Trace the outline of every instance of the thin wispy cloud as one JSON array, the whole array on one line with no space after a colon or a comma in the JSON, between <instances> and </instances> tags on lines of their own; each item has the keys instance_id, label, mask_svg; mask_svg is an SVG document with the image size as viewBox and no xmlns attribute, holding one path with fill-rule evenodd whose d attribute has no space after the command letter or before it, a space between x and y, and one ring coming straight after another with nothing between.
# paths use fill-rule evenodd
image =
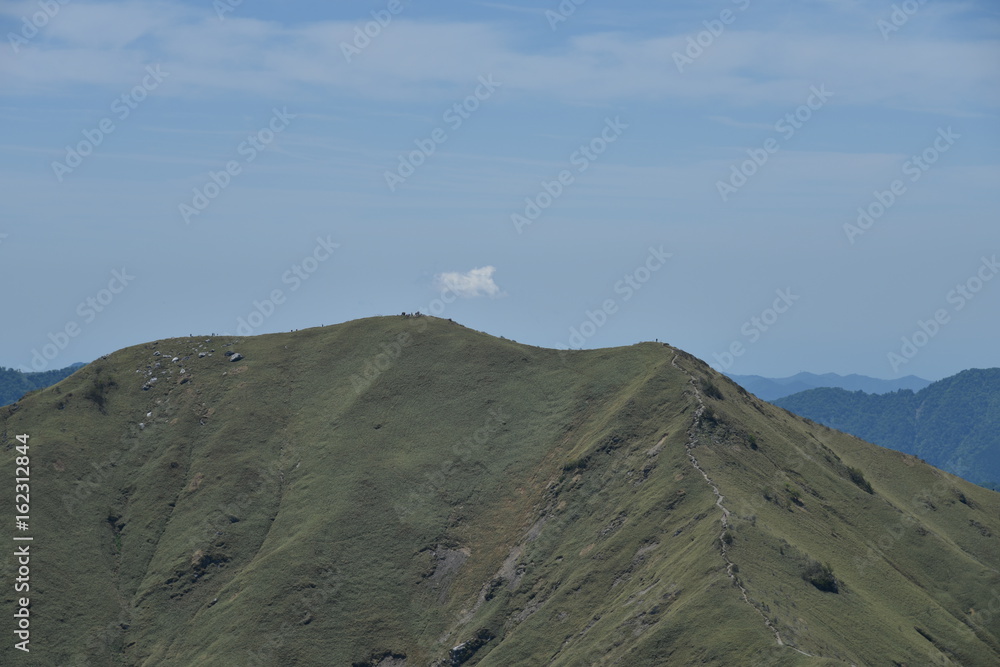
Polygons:
<instances>
[{"instance_id":1,"label":"thin wispy cloud","mask_svg":"<svg viewBox=\"0 0 1000 667\"><path fill-rule=\"evenodd\" d=\"M238 16L222 21L181 4L160 2L150 5L131 3L120 5L77 3L67 6L45 29L45 39L34 39L17 57L0 60L0 72L8 80L7 94L53 93L70 84L131 85L144 65L158 63L176 76L165 96L187 96L239 92L265 96L332 89L369 99L410 99L446 90L458 95L482 74L492 73L503 80L506 92L579 102L605 102L626 98L670 100L725 99L744 105L794 101L808 85L826 83L849 104L959 109L977 105L1000 106L1000 70L993 66L997 41L929 36L915 31L899 35L889 49L873 22L869 31L837 34L799 25L790 35L784 28L763 29L736 23L716 39L699 59L679 74L673 58L688 47L687 20L660 35L639 37L626 31L598 30L557 39L558 48L541 48L519 37L514 27L483 22L436 19L416 20L404 14L392 22L365 51L347 63L340 48L353 38L357 21L317 21L292 25Z\"/></svg>"}]
</instances>

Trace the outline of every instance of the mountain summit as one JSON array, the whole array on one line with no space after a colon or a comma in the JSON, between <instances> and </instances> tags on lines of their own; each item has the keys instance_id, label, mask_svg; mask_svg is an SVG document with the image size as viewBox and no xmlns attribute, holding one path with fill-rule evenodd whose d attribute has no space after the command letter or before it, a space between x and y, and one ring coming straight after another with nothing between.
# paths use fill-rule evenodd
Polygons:
<instances>
[{"instance_id":1,"label":"mountain summit","mask_svg":"<svg viewBox=\"0 0 1000 667\"><path fill-rule=\"evenodd\" d=\"M31 444L31 591L4 595L7 618L30 596L31 660L5 642L2 664L427 666L432 665L995 665L1000 663L1000 496L909 457L820 426L759 400L699 360L666 344L652 343L592 351L551 351L496 338L436 318L397 316L252 338L187 338L164 340L120 350L0 411L4 470L14 473L20 434ZM4 581L13 581L16 564L8 556Z\"/></svg>"}]
</instances>

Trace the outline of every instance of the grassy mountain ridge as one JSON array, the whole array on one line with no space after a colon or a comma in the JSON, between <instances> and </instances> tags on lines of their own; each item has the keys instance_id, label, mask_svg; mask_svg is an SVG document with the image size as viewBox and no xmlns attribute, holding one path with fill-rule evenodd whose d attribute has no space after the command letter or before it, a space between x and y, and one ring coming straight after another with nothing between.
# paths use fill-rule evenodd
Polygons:
<instances>
[{"instance_id":1,"label":"grassy mountain ridge","mask_svg":"<svg viewBox=\"0 0 1000 667\"><path fill-rule=\"evenodd\" d=\"M932 464L980 484L1000 485L1000 393L1000 369L970 369L936 382L916 393L904 390L879 396L833 389L815 389L774 401L780 406L829 426L843 430L885 447L916 455Z\"/></svg>"},{"instance_id":2,"label":"grassy mountain ridge","mask_svg":"<svg viewBox=\"0 0 1000 667\"><path fill-rule=\"evenodd\" d=\"M3 647L4 664L265 665L663 665L995 664L1000 657L1000 617L989 608L999 587L1000 496L909 458L800 419L753 397L694 357L654 342L606 350L559 352L503 341L438 318L391 317L253 338L175 339L124 349L0 412L5 470L12 466L14 433L31 434L34 571L31 663Z\"/></svg>"}]
</instances>

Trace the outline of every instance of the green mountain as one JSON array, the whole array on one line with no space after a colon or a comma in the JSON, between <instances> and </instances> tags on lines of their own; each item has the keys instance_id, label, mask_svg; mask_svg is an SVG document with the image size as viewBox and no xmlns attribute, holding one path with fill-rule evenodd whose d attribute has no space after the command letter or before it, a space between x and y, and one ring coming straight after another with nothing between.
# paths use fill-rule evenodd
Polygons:
<instances>
[{"instance_id":1,"label":"green mountain","mask_svg":"<svg viewBox=\"0 0 1000 667\"><path fill-rule=\"evenodd\" d=\"M25 373L17 370L0 367L0 406L11 404L29 392L52 385L67 377L85 365L82 363L75 363L68 367L49 371Z\"/></svg>"},{"instance_id":2,"label":"green mountain","mask_svg":"<svg viewBox=\"0 0 1000 667\"><path fill-rule=\"evenodd\" d=\"M61 382L0 411L1 466L10 482L17 464L30 463L30 527L16 536L30 536L30 566L3 559L3 609L8 625L0 665L343 665L363 667L577 665L995 665L1000 663L1000 496L904 455L798 418L750 395L694 357L662 343L644 343L616 349L559 352L498 339L439 318L399 316L251 338L181 338L135 346L106 356ZM30 626L26 655L9 638L23 606ZM14 592L18 576L29 576L30 591Z\"/></svg>"},{"instance_id":3,"label":"green mountain","mask_svg":"<svg viewBox=\"0 0 1000 667\"><path fill-rule=\"evenodd\" d=\"M827 387L881 394L906 389L918 391L931 384L927 380L911 375L889 380L854 374L844 376L833 373L817 374L806 372L801 372L792 376L781 378L768 378L757 375L726 375L731 379L758 397L773 402L786 396L816 388Z\"/></svg>"},{"instance_id":4,"label":"green mountain","mask_svg":"<svg viewBox=\"0 0 1000 667\"><path fill-rule=\"evenodd\" d=\"M968 370L934 383L916 393L906 390L883 395L873 395L836 389L815 389L777 400L776 404L800 415L888 448L918 456L931 464L979 484L995 487L1000 481L1000 368Z\"/></svg>"}]
</instances>

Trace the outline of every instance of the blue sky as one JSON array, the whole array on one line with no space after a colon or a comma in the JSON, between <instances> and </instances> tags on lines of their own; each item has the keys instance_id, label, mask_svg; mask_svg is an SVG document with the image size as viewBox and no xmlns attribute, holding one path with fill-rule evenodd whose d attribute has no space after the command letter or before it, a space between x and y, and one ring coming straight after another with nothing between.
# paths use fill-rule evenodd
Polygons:
<instances>
[{"instance_id":1,"label":"blue sky","mask_svg":"<svg viewBox=\"0 0 1000 667\"><path fill-rule=\"evenodd\" d=\"M672 343L731 373L777 376L803 371L939 378L966 368L1000 366L1000 305L998 204L1000 200L1000 9L992 2L817 0L809 2L506 2L106 2L35 0L0 7L0 128L0 264L4 281L1 365L28 370L59 367L149 340L192 334L284 331L403 311L437 312L476 329L544 347L608 347L655 339Z\"/></svg>"}]
</instances>

